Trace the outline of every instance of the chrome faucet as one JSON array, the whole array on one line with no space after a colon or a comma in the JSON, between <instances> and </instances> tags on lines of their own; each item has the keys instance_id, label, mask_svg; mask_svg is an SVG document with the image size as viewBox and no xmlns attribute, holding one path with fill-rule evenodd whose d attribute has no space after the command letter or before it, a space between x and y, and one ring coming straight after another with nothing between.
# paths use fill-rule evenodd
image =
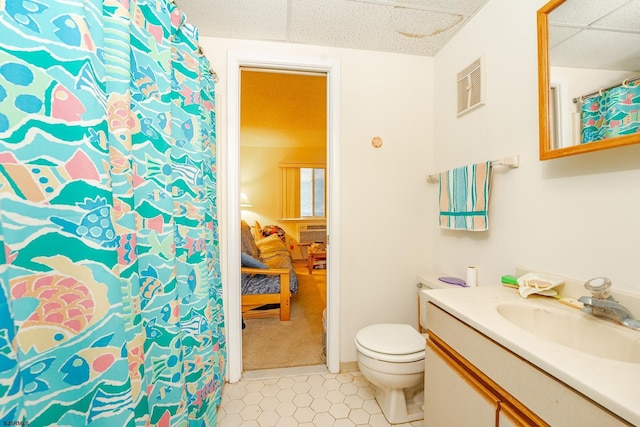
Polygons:
<instances>
[{"instance_id":1,"label":"chrome faucet","mask_svg":"<svg viewBox=\"0 0 640 427\"><path fill-rule=\"evenodd\" d=\"M584 284L585 288L591 292L592 296L581 296L578 300L584 304L582 311L595 316L609 319L636 330L640 330L640 321L637 320L628 309L615 300L609 291L611 284L611 280L605 277L598 277L589 280Z\"/></svg>"}]
</instances>

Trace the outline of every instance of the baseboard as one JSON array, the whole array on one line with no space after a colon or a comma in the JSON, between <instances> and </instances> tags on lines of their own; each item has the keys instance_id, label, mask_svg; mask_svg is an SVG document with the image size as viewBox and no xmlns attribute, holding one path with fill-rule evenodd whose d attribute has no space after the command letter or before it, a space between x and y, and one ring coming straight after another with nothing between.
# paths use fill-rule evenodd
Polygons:
<instances>
[{"instance_id":1,"label":"baseboard","mask_svg":"<svg viewBox=\"0 0 640 427\"><path fill-rule=\"evenodd\" d=\"M242 372L242 380L264 379L275 378L292 377L305 375L325 374L329 372L325 365L312 365L306 366L284 368L279 368L258 370L246 371Z\"/></svg>"},{"instance_id":2,"label":"baseboard","mask_svg":"<svg viewBox=\"0 0 640 427\"><path fill-rule=\"evenodd\" d=\"M341 362L340 365L340 372L342 373L355 372L359 371L359 367L357 361L352 361L354 362Z\"/></svg>"}]
</instances>

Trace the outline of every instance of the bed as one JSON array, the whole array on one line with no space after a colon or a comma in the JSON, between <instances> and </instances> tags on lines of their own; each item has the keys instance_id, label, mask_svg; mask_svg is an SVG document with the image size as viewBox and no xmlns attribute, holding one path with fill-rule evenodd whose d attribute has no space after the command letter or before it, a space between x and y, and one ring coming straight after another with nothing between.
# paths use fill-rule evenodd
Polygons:
<instances>
[{"instance_id":1,"label":"bed","mask_svg":"<svg viewBox=\"0 0 640 427\"><path fill-rule=\"evenodd\" d=\"M249 225L243 220L241 224L241 287L242 299L241 299L243 318L247 319L251 318L278 317L283 321L290 320L290 304L291 296L297 293L298 285L298 279L293 267L293 262L291 254L279 235L275 233L263 238L254 238Z\"/></svg>"}]
</instances>

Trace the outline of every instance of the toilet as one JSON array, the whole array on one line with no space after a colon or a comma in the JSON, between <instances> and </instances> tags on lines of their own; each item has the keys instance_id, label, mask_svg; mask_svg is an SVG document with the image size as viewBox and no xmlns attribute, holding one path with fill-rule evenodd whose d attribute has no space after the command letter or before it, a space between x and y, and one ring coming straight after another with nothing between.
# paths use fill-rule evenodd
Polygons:
<instances>
[{"instance_id":1,"label":"toilet","mask_svg":"<svg viewBox=\"0 0 640 427\"><path fill-rule=\"evenodd\" d=\"M375 397L385 417L390 424L400 424L423 419L425 355L426 337L419 333L413 326L406 324L385 323L369 325L358 331L355 338L356 355L359 368L364 377L375 386ZM451 286L428 275L420 274L418 278L422 289L446 288Z\"/></svg>"},{"instance_id":2,"label":"toilet","mask_svg":"<svg viewBox=\"0 0 640 427\"><path fill-rule=\"evenodd\" d=\"M423 419L423 399L425 360L425 338L410 325L388 323L371 325L361 329L356 335L355 341L357 361L360 370L364 377L375 386L375 397L389 423L398 424Z\"/></svg>"}]
</instances>

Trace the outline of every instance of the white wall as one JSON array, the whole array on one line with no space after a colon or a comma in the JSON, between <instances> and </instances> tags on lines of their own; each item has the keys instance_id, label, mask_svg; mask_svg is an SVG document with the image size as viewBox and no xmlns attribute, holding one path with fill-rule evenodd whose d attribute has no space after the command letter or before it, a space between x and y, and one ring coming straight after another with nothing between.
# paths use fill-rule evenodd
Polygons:
<instances>
[{"instance_id":1,"label":"white wall","mask_svg":"<svg viewBox=\"0 0 640 427\"><path fill-rule=\"evenodd\" d=\"M208 38L204 37L200 42L221 81L216 85L218 141L223 162L226 131L226 71L228 51L268 52L305 57L321 57L334 58L340 61L341 77L340 121L341 191L340 213L341 217L341 316L340 361L345 362L355 361L354 335L361 327L378 322L401 322L417 325L416 276L418 272L430 269L433 258L431 236L435 219L433 208L434 187L426 183L426 174L433 169L433 58L355 50L275 43ZM378 135L385 141L381 149L371 147L371 138ZM225 203L225 180L223 175L218 178L221 186L220 206Z\"/></svg>"},{"instance_id":2,"label":"white wall","mask_svg":"<svg viewBox=\"0 0 640 427\"><path fill-rule=\"evenodd\" d=\"M538 158L537 52L535 11L547 0L492 0L455 37L435 58L436 131L435 148L436 169L441 170L513 154L520 154L521 167L513 170L495 169L490 208L490 232L475 233L434 229L433 241L436 272L464 277L465 267L470 264L478 266L480 285L498 285L502 274L512 274L517 264L580 279L603 275L611 277L616 288L640 292L637 268L640 257L640 169L640 146L626 147L541 162ZM459 119L455 112L455 75L484 52L486 56L487 104Z\"/></svg>"}]
</instances>

